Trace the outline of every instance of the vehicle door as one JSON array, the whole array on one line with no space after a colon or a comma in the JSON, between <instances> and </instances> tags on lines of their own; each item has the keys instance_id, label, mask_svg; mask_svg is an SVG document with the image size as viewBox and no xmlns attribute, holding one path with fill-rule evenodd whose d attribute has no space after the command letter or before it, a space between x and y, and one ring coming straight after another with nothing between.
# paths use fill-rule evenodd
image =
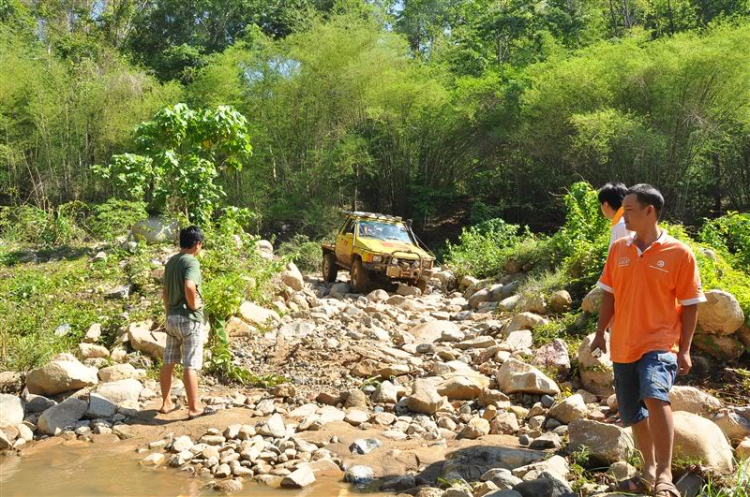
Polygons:
<instances>
[{"instance_id":1,"label":"vehicle door","mask_svg":"<svg viewBox=\"0 0 750 497\"><path fill-rule=\"evenodd\" d=\"M357 222L353 219L349 219L344 226L337 237L336 244L336 257L338 261L349 267L352 261L352 255L354 243L354 230L355 232Z\"/></svg>"}]
</instances>

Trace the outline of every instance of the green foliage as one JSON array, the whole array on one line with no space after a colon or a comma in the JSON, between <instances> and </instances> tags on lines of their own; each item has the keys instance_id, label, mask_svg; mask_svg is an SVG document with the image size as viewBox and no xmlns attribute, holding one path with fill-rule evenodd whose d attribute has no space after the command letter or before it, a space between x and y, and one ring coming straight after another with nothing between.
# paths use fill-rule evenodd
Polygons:
<instances>
[{"instance_id":1,"label":"green foliage","mask_svg":"<svg viewBox=\"0 0 750 497\"><path fill-rule=\"evenodd\" d=\"M31 205L23 205L15 207L0 207L0 233L9 240L17 242L47 247L72 244L83 240L86 235L83 225L88 207L82 203L75 200L61 205L52 211L48 212Z\"/></svg>"},{"instance_id":2,"label":"green foliage","mask_svg":"<svg viewBox=\"0 0 750 497\"><path fill-rule=\"evenodd\" d=\"M89 218L87 223L89 228L94 236L100 239L109 240L124 234L137 222L146 219L148 215L145 202L129 201L112 198L102 204L95 205L92 209L94 214Z\"/></svg>"},{"instance_id":3,"label":"green foliage","mask_svg":"<svg viewBox=\"0 0 750 497\"><path fill-rule=\"evenodd\" d=\"M750 270L750 213L743 213L731 212L726 215L712 220L706 220L704 225L699 234L699 240L706 244L715 248L734 255L737 261L747 269Z\"/></svg>"},{"instance_id":4,"label":"green foliage","mask_svg":"<svg viewBox=\"0 0 750 497\"><path fill-rule=\"evenodd\" d=\"M192 221L205 225L210 220L214 207L225 194L223 188L217 181L221 173L240 171L251 150L247 130L247 119L229 106L220 106L214 111L206 109L195 112L183 103L161 109L153 119L136 127L135 140L142 155L130 154L115 155L108 166L94 166L95 171L104 179L111 179L135 199L141 200L149 196L157 207L183 213Z\"/></svg>"},{"instance_id":5,"label":"green foliage","mask_svg":"<svg viewBox=\"0 0 750 497\"><path fill-rule=\"evenodd\" d=\"M288 241L282 243L279 248L278 255L295 263L301 271L313 273L320 270L322 258L321 242L314 241L305 235L298 234Z\"/></svg>"}]
</instances>

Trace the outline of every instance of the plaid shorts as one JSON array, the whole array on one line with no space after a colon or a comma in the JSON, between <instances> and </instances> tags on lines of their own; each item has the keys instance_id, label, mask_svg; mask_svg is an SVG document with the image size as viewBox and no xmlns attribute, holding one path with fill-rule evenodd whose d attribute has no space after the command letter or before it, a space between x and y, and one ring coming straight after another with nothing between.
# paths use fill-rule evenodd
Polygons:
<instances>
[{"instance_id":1,"label":"plaid shorts","mask_svg":"<svg viewBox=\"0 0 750 497\"><path fill-rule=\"evenodd\" d=\"M164 359L164 364L175 364L181 362L185 369L198 370L202 369L203 351L202 323L195 321L183 316L175 315L167 316L166 327L167 338Z\"/></svg>"}]
</instances>

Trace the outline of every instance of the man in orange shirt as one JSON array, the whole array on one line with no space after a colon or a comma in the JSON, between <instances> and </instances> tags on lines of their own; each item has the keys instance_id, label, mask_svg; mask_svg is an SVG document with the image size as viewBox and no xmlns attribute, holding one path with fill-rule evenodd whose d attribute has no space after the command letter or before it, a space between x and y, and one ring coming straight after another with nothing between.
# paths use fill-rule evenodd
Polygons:
<instances>
[{"instance_id":1,"label":"man in orange shirt","mask_svg":"<svg viewBox=\"0 0 750 497\"><path fill-rule=\"evenodd\" d=\"M690 348L697 321L697 304L705 301L694 255L687 246L667 234L657 223L665 201L659 191L650 185L640 184L629 188L623 201L624 217L627 228L635 234L619 239L611 246L606 264L597 286L605 290L601 303L598 329L590 350L608 351L604 333L611 321L610 357L614 364L614 381L621 419L625 425L633 427L636 444L644 460L644 476L625 480L619 489L630 492L648 491L654 483L657 497L680 496L672 481L671 465L674 431L669 393L677 374L687 374L691 369Z\"/></svg>"}]
</instances>

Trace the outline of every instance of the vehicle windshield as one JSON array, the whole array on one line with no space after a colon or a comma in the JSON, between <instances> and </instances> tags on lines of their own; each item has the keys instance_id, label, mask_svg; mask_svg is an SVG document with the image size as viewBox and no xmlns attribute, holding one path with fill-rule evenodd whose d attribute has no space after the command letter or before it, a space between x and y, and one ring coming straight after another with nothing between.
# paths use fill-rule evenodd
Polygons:
<instances>
[{"instance_id":1,"label":"vehicle windshield","mask_svg":"<svg viewBox=\"0 0 750 497\"><path fill-rule=\"evenodd\" d=\"M413 243L404 225L399 225L374 221L360 221L359 226L359 236L364 237L372 238L380 240L393 240L408 243Z\"/></svg>"}]
</instances>

